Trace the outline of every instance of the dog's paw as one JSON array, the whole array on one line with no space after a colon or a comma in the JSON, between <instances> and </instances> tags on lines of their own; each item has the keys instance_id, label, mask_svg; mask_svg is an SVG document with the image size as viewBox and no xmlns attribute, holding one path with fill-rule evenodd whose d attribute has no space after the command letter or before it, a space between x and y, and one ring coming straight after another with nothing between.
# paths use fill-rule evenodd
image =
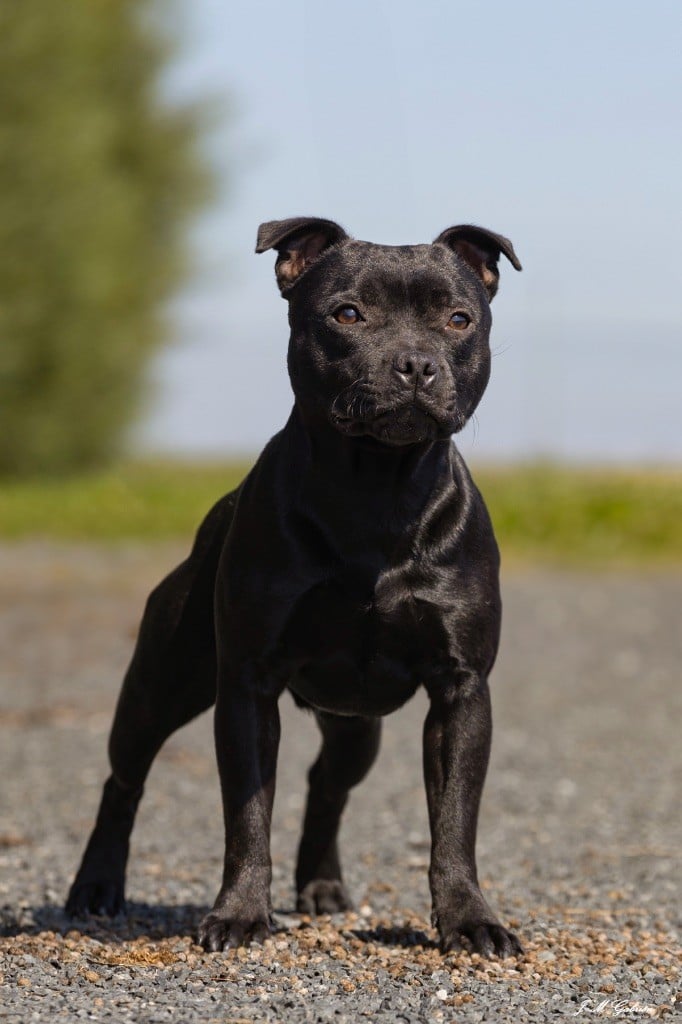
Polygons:
<instances>
[{"instance_id":1,"label":"dog's paw","mask_svg":"<svg viewBox=\"0 0 682 1024\"><path fill-rule=\"evenodd\" d=\"M472 919L459 920L446 918L437 920L440 937L440 947L442 952L463 950L464 946L462 940L467 939L473 951L487 957L496 956L503 958L521 955L523 951L522 945L516 935L505 928L495 919L490 920Z\"/></svg>"},{"instance_id":2,"label":"dog's paw","mask_svg":"<svg viewBox=\"0 0 682 1024\"><path fill-rule=\"evenodd\" d=\"M307 884L297 896L297 911L313 916L317 914L331 914L345 911L352 908L352 902L344 885L340 880L328 879L315 879Z\"/></svg>"},{"instance_id":3,"label":"dog's paw","mask_svg":"<svg viewBox=\"0 0 682 1024\"><path fill-rule=\"evenodd\" d=\"M208 952L219 952L223 950L251 943L262 943L271 935L272 927L269 914L246 917L237 917L226 915L217 910L213 910L201 921L198 931L198 942Z\"/></svg>"},{"instance_id":4,"label":"dog's paw","mask_svg":"<svg viewBox=\"0 0 682 1024\"><path fill-rule=\"evenodd\" d=\"M465 948L464 939L472 951L487 957L495 956L506 958L523 954L523 949L518 938L502 926L488 905L479 887L473 884L466 887L439 894L439 898L434 897L433 924L437 927L440 938L440 947L442 952L461 950Z\"/></svg>"},{"instance_id":5,"label":"dog's paw","mask_svg":"<svg viewBox=\"0 0 682 1024\"><path fill-rule=\"evenodd\" d=\"M125 907L124 888L121 882L107 878L88 880L75 880L70 890L65 907L65 911L69 916L78 918L91 915L114 917L121 913Z\"/></svg>"}]
</instances>

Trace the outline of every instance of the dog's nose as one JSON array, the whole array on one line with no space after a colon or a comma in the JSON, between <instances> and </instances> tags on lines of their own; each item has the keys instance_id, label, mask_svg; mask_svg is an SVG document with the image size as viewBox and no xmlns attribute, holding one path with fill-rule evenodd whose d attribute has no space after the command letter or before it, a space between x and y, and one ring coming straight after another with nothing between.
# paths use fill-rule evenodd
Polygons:
<instances>
[{"instance_id":1,"label":"dog's nose","mask_svg":"<svg viewBox=\"0 0 682 1024\"><path fill-rule=\"evenodd\" d=\"M438 376L439 370L437 362L431 357L419 351L405 351L395 356L392 365L395 375L406 385L412 387L426 387L432 384Z\"/></svg>"}]
</instances>

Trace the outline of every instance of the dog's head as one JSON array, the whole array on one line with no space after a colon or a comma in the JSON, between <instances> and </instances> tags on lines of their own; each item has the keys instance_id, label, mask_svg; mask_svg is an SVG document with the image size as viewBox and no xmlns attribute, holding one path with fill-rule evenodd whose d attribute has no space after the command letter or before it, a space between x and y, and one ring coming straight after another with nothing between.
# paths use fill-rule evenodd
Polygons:
<instances>
[{"instance_id":1,"label":"dog's head","mask_svg":"<svg viewBox=\"0 0 682 1024\"><path fill-rule=\"evenodd\" d=\"M503 253L517 270L522 269L509 239L469 224L446 229L431 245L384 246L351 239L337 223L323 219L302 217L260 225L256 252L277 249L276 276L282 295L288 300L291 331L288 365L295 396L305 417L324 420L345 435L370 437L386 445L405 445L446 438L462 428L475 409L487 385L490 371L489 335L491 323L489 303L498 289L498 259Z\"/></svg>"}]
</instances>

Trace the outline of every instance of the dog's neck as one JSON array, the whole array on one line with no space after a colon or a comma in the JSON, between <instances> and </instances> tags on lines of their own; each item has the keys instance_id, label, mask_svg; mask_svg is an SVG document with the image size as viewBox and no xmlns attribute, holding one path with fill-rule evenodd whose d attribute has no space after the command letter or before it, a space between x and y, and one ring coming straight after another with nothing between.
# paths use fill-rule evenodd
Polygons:
<instances>
[{"instance_id":1,"label":"dog's neck","mask_svg":"<svg viewBox=\"0 0 682 1024\"><path fill-rule=\"evenodd\" d=\"M367 524L374 517L378 527L384 530L388 521L398 530L407 528L418 517L433 494L452 479L451 446L449 441L436 441L396 447L383 445L368 438L344 436L330 424L317 419L312 423L297 402L282 433L290 449L288 471L295 477L296 489L308 498L315 494L315 508L330 507L337 517L349 523L356 518Z\"/></svg>"}]
</instances>

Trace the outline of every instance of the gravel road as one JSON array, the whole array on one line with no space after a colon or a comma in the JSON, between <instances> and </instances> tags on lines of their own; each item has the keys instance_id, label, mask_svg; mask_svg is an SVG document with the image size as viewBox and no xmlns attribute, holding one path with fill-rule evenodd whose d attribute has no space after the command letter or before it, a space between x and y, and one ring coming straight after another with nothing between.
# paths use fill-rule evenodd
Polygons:
<instances>
[{"instance_id":1,"label":"gravel road","mask_svg":"<svg viewBox=\"0 0 682 1024\"><path fill-rule=\"evenodd\" d=\"M500 658L492 680L495 735L479 830L479 870L490 901L521 936L527 952L520 961L485 961L465 953L440 956L428 920L428 831L421 773L420 735L426 705L420 697L386 721L381 758L348 807L342 838L346 878L356 903L356 912L312 921L293 913L292 869L304 797L304 775L318 748L314 721L283 699L283 735L273 833L274 897L279 931L265 946L207 955L193 943L194 928L218 888L221 860L221 817L209 715L170 740L154 766L132 843L128 915L117 920L66 921L60 908L92 823L106 769L105 737L147 589L183 554L178 548L61 546L33 543L0 547L0 771L3 777L0 807L0 1021L89 1020L152 1022L334 1022L587 1021L602 1017L674 1017L679 981L680 723L682 575L509 570L504 577L505 624Z\"/></svg>"}]
</instances>

